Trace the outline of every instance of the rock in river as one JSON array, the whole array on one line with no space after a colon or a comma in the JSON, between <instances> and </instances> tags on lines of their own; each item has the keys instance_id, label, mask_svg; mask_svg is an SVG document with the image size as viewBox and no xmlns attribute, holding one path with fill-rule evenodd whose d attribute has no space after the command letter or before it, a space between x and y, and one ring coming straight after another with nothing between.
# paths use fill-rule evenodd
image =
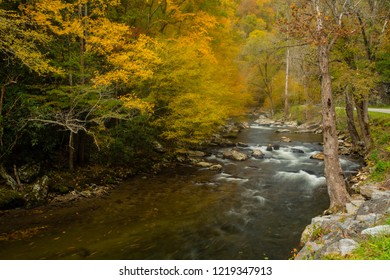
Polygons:
<instances>
[{"instance_id":1,"label":"rock in river","mask_svg":"<svg viewBox=\"0 0 390 280\"><path fill-rule=\"evenodd\" d=\"M324 156L325 157L323 152L321 152L319 153L314 154L310 157L311 159L324 160Z\"/></svg>"},{"instance_id":2,"label":"rock in river","mask_svg":"<svg viewBox=\"0 0 390 280\"><path fill-rule=\"evenodd\" d=\"M261 150L255 149L257 150L253 150L252 153L252 157L259 159L263 158L264 156L263 152Z\"/></svg>"},{"instance_id":3,"label":"rock in river","mask_svg":"<svg viewBox=\"0 0 390 280\"><path fill-rule=\"evenodd\" d=\"M197 162L196 164L197 166L205 168L210 167L214 164L211 163L202 161L201 162Z\"/></svg>"},{"instance_id":4,"label":"rock in river","mask_svg":"<svg viewBox=\"0 0 390 280\"><path fill-rule=\"evenodd\" d=\"M246 154L239 152L235 150L227 150L223 152L223 157L226 158L238 161L244 161L248 159L248 156Z\"/></svg>"}]
</instances>

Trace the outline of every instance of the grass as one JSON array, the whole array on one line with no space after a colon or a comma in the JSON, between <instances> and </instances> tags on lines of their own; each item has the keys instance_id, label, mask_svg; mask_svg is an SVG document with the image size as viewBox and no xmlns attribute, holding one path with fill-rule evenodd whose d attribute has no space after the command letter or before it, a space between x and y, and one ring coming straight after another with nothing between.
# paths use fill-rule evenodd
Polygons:
<instances>
[{"instance_id":1,"label":"grass","mask_svg":"<svg viewBox=\"0 0 390 280\"><path fill-rule=\"evenodd\" d=\"M369 179L374 182L379 182L387 179L390 175L390 114L381 113L377 112L369 112L371 134L373 139L373 146L370 152L366 157L366 161L371 170ZM337 122L336 120L337 129L340 131L347 131L347 120L344 108L336 108ZM355 113L355 121L356 119L356 111ZM359 126L356 124L357 128Z\"/></svg>"},{"instance_id":2,"label":"grass","mask_svg":"<svg viewBox=\"0 0 390 280\"><path fill-rule=\"evenodd\" d=\"M379 236L367 237L361 240L360 239L359 247L352 252L351 254L344 257L340 255L334 254L324 256L324 259L329 260L390 260L390 236L386 236L382 235L383 236ZM387 225L390 225L390 219L388 215L386 222Z\"/></svg>"}]
</instances>

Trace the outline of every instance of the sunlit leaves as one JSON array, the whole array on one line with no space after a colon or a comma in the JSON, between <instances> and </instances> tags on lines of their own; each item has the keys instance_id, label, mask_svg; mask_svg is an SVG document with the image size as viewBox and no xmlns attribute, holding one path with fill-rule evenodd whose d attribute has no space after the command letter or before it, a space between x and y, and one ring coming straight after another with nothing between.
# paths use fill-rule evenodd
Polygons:
<instances>
[{"instance_id":1,"label":"sunlit leaves","mask_svg":"<svg viewBox=\"0 0 390 280\"><path fill-rule=\"evenodd\" d=\"M7 55L8 64L12 64L15 59L20 62L28 68L40 74L44 74L50 72L59 74L63 73L60 70L52 66L49 61L41 51L40 47L48 44L50 40L50 37L33 28L34 24L29 22L24 18L16 13L0 9L0 50L2 53Z\"/></svg>"}]
</instances>

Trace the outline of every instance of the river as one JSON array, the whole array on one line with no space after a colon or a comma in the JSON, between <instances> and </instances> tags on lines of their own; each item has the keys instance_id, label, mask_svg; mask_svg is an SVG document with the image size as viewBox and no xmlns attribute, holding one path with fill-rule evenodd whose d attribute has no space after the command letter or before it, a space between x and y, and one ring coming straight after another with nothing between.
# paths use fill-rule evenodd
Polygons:
<instances>
[{"instance_id":1,"label":"river","mask_svg":"<svg viewBox=\"0 0 390 280\"><path fill-rule=\"evenodd\" d=\"M293 249L298 247L301 233L312 218L325 210L329 203L323 173L323 162L309 157L322 149L322 136L314 134L286 134L274 133L277 128L253 125L239 135L238 141L248 144L241 151L249 153L254 149L261 149L265 155L264 159L251 159L241 162L221 158L224 148L215 148L206 160L224 165L221 173L204 168L185 166L172 170L165 170L153 177L136 177L121 184L106 197L87 199L70 204L66 207L50 206L41 207L34 210L14 210L0 217L0 233L17 230L21 236L7 241L0 239L0 259L224 259L288 259ZM349 174L360 167L359 160L343 157L341 161L344 171ZM278 143L281 149L273 151L265 151L268 143ZM292 139L292 143L280 143L280 136L287 136ZM23 230L36 233L23 235Z\"/></svg>"}]
</instances>

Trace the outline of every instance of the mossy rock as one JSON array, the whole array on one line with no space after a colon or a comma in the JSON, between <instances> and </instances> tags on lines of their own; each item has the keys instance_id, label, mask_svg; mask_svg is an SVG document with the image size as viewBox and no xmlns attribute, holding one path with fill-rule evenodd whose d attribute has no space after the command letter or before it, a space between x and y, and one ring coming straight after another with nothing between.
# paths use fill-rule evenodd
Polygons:
<instances>
[{"instance_id":1,"label":"mossy rock","mask_svg":"<svg viewBox=\"0 0 390 280\"><path fill-rule=\"evenodd\" d=\"M49 191L55 193L60 194L64 194L68 193L74 189L74 188L62 185L54 184L55 185L50 185L49 187Z\"/></svg>"},{"instance_id":2,"label":"mossy rock","mask_svg":"<svg viewBox=\"0 0 390 280\"><path fill-rule=\"evenodd\" d=\"M20 193L16 191L4 188L0 188L0 209L3 210L15 208L24 206L26 202L21 193Z\"/></svg>"}]
</instances>

